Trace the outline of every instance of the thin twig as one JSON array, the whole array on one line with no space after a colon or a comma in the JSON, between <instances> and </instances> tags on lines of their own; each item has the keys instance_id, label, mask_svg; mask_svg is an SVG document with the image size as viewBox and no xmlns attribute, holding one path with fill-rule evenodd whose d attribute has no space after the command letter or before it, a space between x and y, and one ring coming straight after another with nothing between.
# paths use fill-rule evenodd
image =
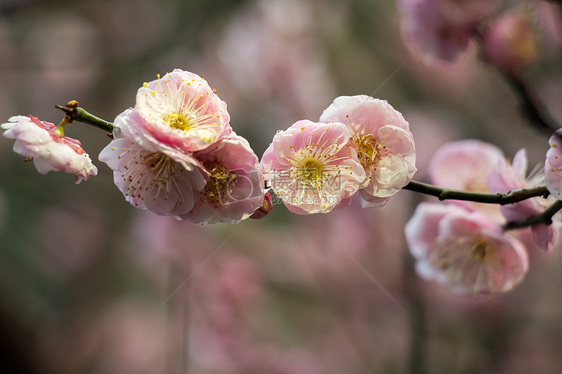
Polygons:
<instances>
[{"instance_id":1,"label":"thin twig","mask_svg":"<svg viewBox=\"0 0 562 374\"><path fill-rule=\"evenodd\" d=\"M560 128L559 124L552 118L541 101L534 95L524 82L519 75L513 72L507 72L500 69L497 69L504 79L511 87L518 97L520 101L521 108L520 108L523 115L530 123L547 136L551 135Z\"/></svg>"},{"instance_id":2,"label":"thin twig","mask_svg":"<svg viewBox=\"0 0 562 374\"><path fill-rule=\"evenodd\" d=\"M447 200L456 200L471 201L481 203L505 205L522 201L530 198L539 196L546 197L549 193L545 186L523 189L518 189L503 193L482 193L462 191L444 188L416 181L412 181L403 188L409 190L420 193L437 197L440 201Z\"/></svg>"},{"instance_id":3,"label":"thin twig","mask_svg":"<svg viewBox=\"0 0 562 374\"><path fill-rule=\"evenodd\" d=\"M481 56L483 61L496 70L509 85L512 89L519 100L521 114L527 119L529 123L546 136L550 136L561 127L554 118L550 115L545 106L535 95L520 76L519 72L503 69L486 60L485 56L482 52ZM484 37L481 29L475 28L473 34L474 38L478 43L481 50L482 48ZM562 0L557 0L558 5L562 3Z\"/></svg>"},{"instance_id":4,"label":"thin twig","mask_svg":"<svg viewBox=\"0 0 562 374\"><path fill-rule=\"evenodd\" d=\"M73 100L64 106L59 105L55 105L56 108L62 110L69 118L69 122L75 121L82 122L87 124L92 125L106 131L109 133L113 133L113 123L107 121L99 118L89 113L85 110L78 106L78 101Z\"/></svg>"},{"instance_id":5,"label":"thin twig","mask_svg":"<svg viewBox=\"0 0 562 374\"><path fill-rule=\"evenodd\" d=\"M504 230L509 230L523 228L540 224L548 225L552 224L552 218L556 213L562 209L562 200L557 200L553 204L540 214L534 215L520 221L514 221L506 223L503 227Z\"/></svg>"}]
</instances>

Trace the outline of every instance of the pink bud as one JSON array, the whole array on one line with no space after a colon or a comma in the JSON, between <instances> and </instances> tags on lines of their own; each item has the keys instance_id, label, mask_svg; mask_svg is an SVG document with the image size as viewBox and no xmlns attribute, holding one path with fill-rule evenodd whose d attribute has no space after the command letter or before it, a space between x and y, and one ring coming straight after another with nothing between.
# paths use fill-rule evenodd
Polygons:
<instances>
[{"instance_id":1,"label":"pink bud","mask_svg":"<svg viewBox=\"0 0 562 374\"><path fill-rule=\"evenodd\" d=\"M520 10L507 13L493 21L488 30L484 32L483 41L483 49L484 57L492 64L499 68L509 71L517 71L530 63L537 58L538 50L536 32L532 26L529 13L525 11Z\"/></svg>"},{"instance_id":2,"label":"pink bud","mask_svg":"<svg viewBox=\"0 0 562 374\"><path fill-rule=\"evenodd\" d=\"M262 205L248 218L255 219L260 219L265 217L272 210L273 206L272 198L270 193L266 191Z\"/></svg>"}]
</instances>

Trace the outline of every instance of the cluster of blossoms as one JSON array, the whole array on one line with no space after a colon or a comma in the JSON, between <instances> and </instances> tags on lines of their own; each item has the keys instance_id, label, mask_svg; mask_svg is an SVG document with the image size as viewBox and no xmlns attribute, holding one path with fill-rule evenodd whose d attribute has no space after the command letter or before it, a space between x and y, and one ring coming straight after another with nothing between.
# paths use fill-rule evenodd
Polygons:
<instances>
[{"instance_id":1,"label":"cluster of blossoms","mask_svg":"<svg viewBox=\"0 0 562 374\"><path fill-rule=\"evenodd\" d=\"M230 118L225 104L213 91L206 81L195 74L177 69L163 77L143 85L137 93L136 105L117 116L112 126L113 139L101 152L98 158L114 171L114 182L131 205L156 213L195 223L238 222L249 217L261 218L271 209L272 197L265 189L266 181L291 212L299 214L325 213L348 205L357 192L363 207L382 207L389 198L410 182L416 170L414 140L404 117L385 101L366 96L338 97L321 115L318 122L300 120L285 131L278 132L260 162L245 139L235 134L229 124ZM76 174L77 178L84 179L98 171L76 141L62 136L62 127L19 116L2 126L9 130L3 135L16 139L15 151L27 157L33 157L40 171L61 170Z\"/></svg>"},{"instance_id":2,"label":"cluster of blossoms","mask_svg":"<svg viewBox=\"0 0 562 374\"><path fill-rule=\"evenodd\" d=\"M117 116L113 125L113 139L99 155L99 159L109 165L114 171L114 181L129 203L140 208L145 208L157 214L171 216L194 223L238 222L251 216L264 202L264 182L257 157L246 140L233 132L229 124L230 119L224 102L216 95L205 80L195 74L176 69L162 78L145 84L138 91L136 105ZM75 174L78 182L98 173L77 140L66 137L61 133L67 119L59 126L40 121L33 117L16 116L2 126L6 131L3 136L16 139L14 149L17 153L33 159L39 171L45 173L51 170L60 170Z\"/></svg>"},{"instance_id":3,"label":"cluster of blossoms","mask_svg":"<svg viewBox=\"0 0 562 374\"><path fill-rule=\"evenodd\" d=\"M417 260L416 269L421 276L438 281L457 294L497 293L510 290L522 279L528 269L528 256L526 248L533 246L528 229L508 231L502 230L506 222L522 220L541 213L556 200L552 197L544 198L539 196L509 205L502 206L452 200L448 203L421 203L405 228L406 238L411 252ZM474 140L467 140L447 144L436 152L430 164L430 178L434 184L443 187L483 193L501 193L544 185L544 174L540 172L526 178L527 161L525 149L517 152L512 163L508 162L500 150L493 145ZM557 218L551 225L538 224L531 227L534 244L548 252L557 244L558 230L562 224ZM457 166L463 164L462 169Z\"/></svg>"},{"instance_id":4,"label":"cluster of blossoms","mask_svg":"<svg viewBox=\"0 0 562 374\"><path fill-rule=\"evenodd\" d=\"M482 41L482 57L494 65L507 71L515 71L526 65L535 59L538 52L536 35L529 12L526 8L511 10L496 17L491 15L497 6L498 1L492 0L400 0L399 5L402 15L402 34L408 46L417 54L439 60L450 62L455 61L461 53L468 48L470 40L476 37Z\"/></svg>"},{"instance_id":5,"label":"cluster of blossoms","mask_svg":"<svg viewBox=\"0 0 562 374\"><path fill-rule=\"evenodd\" d=\"M129 203L140 208L146 208L159 215L167 215L195 223L236 222L249 217L261 206L264 199L264 182L259 166L259 161L246 140L233 132L229 124L230 118L224 102L216 95L206 81L195 74L177 69L163 77L144 85L139 89L135 107L127 110L117 117L114 124L113 140L100 154L99 158L114 170L114 181Z\"/></svg>"},{"instance_id":6,"label":"cluster of blossoms","mask_svg":"<svg viewBox=\"0 0 562 374\"><path fill-rule=\"evenodd\" d=\"M135 106L118 115L112 126L113 139L100 153L99 158L114 171L114 181L129 203L136 207L194 223L238 222L249 217L261 218L271 210L272 197L266 189L267 184L292 213L303 214L325 213L347 206L356 194L364 207L380 207L405 186L411 184L416 168L415 144L407 120L386 101L363 95L338 97L320 116L318 122L301 119L284 131L278 131L260 161L246 140L231 130L226 104L214 92L205 80L195 74L177 69L163 77L145 84L138 91ZM527 247L536 246L548 252L556 245L561 222L556 218L552 224L532 223L530 230L504 230L507 223L539 216L562 198L562 144L560 131L551 137L544 170L527 177L527 159L525 150L519 151L511 162L493 145L474 140L449 143L436 152L429 166L430 181L438 187L474 193L505 193L519 189L548 188L551 197L533 195L513 204L502 206L463 201L420 204L405 228L406 239L421 276L441 282L454 293L465 294L504 292L514 287L528 271ZM15 116L3 125L5 137L15 139L14 151L34 161L40 173L59 170L75 174L77 183L98 172L77 140L64 136L64 127L74 119L68 113L58 127L33 117Z\"/></svg>"},{"instance_id":7,"label":"cluster of blossoms","mask_svg":"<svg viewBox=\"0 0 562 374\"><path fill-rule=\"evenodd\" d=\"M285 131L280 131L275 135L271 144L265 152L262 159L262 166L274 192L284 203L290 211L300 214L325 213L348 205L357 192L363 207L372 207L383 206L389 198L410 182L416 170L415 163L415 145L408 123L401 114L384 101L367 96L360 95L351 97L344 96L336 98L332 104L322 113L318 122L303 120L297 122Z\"/></svg>"}]
</instances>

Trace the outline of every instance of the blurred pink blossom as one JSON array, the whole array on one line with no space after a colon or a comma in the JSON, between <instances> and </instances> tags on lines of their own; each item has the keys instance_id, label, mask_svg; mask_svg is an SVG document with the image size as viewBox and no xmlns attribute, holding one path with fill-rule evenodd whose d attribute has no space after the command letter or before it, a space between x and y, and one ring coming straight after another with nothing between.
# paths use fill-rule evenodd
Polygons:
<instances>
[{"instance_id":1,"label":"blurred pink blossom","mask_svg":"<svg viewBox=\"0 0 562 374\"><path fill-rule=\"evenodd\" d=\"M497 171L491 171L486 178L487 184L490 192L495 193L504 193L515 189L536 187L544 184L544 175L542 171L528 179L526 178L527 166L527 158L525 149L521 149L516 154L511 165L506 160L500 163ZM553 203L554 198L545 199L541 197L536 197L513 204L505 205L500 207L501 212L508 221L514 221L523 220L531 216L541 213ZM535 243L544 250L549 251L556 245L558 238L558 231L562 224L556 221L549 225L540 224L532 226L531 229Z\"/></svg>"},{"instance_id":2,"label":"blurred pink blossom","mask_svg":"<svg viewBox=\"0 0 562 374\"><path fill-rule=\"evenodd\" d=\"M410 182L417 169L415 165L416 160L414 139L409 129L409 125L402 115L384 100L375 99L366 95L340 96L321 114L320 122L331 123L343 123L348 129L352 140L356 146L359 160L366 173L366 179L361 185L359 193L363 207L375 207L384 205L390 197L397 193L400 189Z\"/></svg>"},{"instance_id":3,"label":"blurred pink blossom","mask_svg":"<svg viewBox=\"0 0 562 374\"><path fill-rule=\"evenodd\" d=\"M229 123L230 118L226 108L226 103L219 98L204 79L193 73L176 69L163 77L145 84L138 91L135 109L139 115L135 118L135 122L127 124L136 127L135 135L142 137L148 137L185 151L192 152L207 148L221 137L230 133L231 129Z\"/></svg>"},{"instance_id":4,"label":"blurred pink blossom","mask_svg":"<svg viewBox=\"0 0 562 374\"><path fill-rule=\"evenodd\" d=\"M447 287L452 293L462 295L489 294L509 291L520 282L528 269L528 255L523 245L516 239L504 233L499 225L480 212L470 212L457 205L422 203L417 208L412 218L405 226L406 239L411 253L417 259L416 270L419 275L427 279L433 279Z\"/></svg>"},{"instance_id":5,"label":"blurred pink blossom","mask_svg":"<svg viewBox=\"0 0 562 374\"><path fill-rule=\"evenodd\" d=\"M277 122L282 123L299 118L309 118L323 108L325 101L333 97L334 88L322 47L322 39L316 35L315 22L317 15L313 3L299 0L259 0L248 3L225 25L223 37L218 47L218 57L225 70L225 82L231 82L235 91L229 94L229 103L234 102L233 111L249 105L253 106L259 101L259 111L266 111L269 124ZM264 105L264 99L270 102Z\"/></svg>"},{"instance_id":6,"label":"blurred pink blossom","mask_svg":"<svg viewBox=\"0 0 562 374\"><path fill-rule=\"evenodd\" d=\"M435 58L454 63L460 53L467 49L475 25L492 10L496 2L492 0L400 0L399 5L402 15L402 33L407 44L417 52L426 53Z\"/></svg>"},{"instance_id":7,"label":"blurred pink blossom","mask_svg":"<svg viewBox=\"0 0 562 374\"><path fill-rule=\"evenodd\" d=\"M500 149L491 144L476 140L463 140L446 144L436 151L430 163L429 170L430 177L433 183L441 187L456 189L470 192L493 193L504 193L516 189L536 187L544 183L542 172L526 179L527 161L526 153L524 149L517 153L511 165L508 162ZM542 212L551 204L553 200L547 200L540 197L536 197L514 204L501 206L494 204L484 204L467 201L450 200L448 203L462 206L470 210L477 210L488 215L492 219L499 224L509 221L522 220ZM549 251L555 246L558 236L559 224L549 225L535 225L530 229L535 243L541 248Z\"/></svg>"},{"instance_id":8,"label":"blurred pink blossom","mask_svg":"<svg viewBox=\"0 0 562 374\"><path fill-rule=\"evenodd\" d=\"M465 24L474 24L489 15L496 6L499 0L436 0L435 3L442 17L452 23L460 25Z\"/></svg>"},{"instance_id":9,"label":"blurred pink blossom","mask_svg":"<svg viewBox=\"0 0 562 374\"><path fill-rule=\"evenodd\" d=\"M131 131L135 129L131 124L136 124L140 115L133 109L129 109L115 119L114 139L101 152L99 156L100 161L105 162L114 172L114 182L124 195L127 201L138 208L147 209L159 215L169 215L176 216L184 214L193 208L195 202L199 200L200 194L209 178L206 173L203 166L190 154L174 148L164 143L143 141L144 139L135 140Z\"/></svg>"},{"instance_id":10,"label":"blurred pink blossom","mask_svg":"<svg viewBox=\"0 0 562 374\"><path fill-rule=\"evenodd\" d=\"M201 197L187 213L180 215L181 219L196 223L208 223L227 222L236 223L251 216L262 204L264 199L264 182L258 158L251 148L247 140L231 132L229 136L222 138L206 149L195 153L194 157L203 165L208 176L208 180L201 193Z\"/></svg>"},{"instance_id":11,"label":"blurred pink blossom","mask_svg":"<svg viewBox=\"0 0 562 374\"><path fill-rule=\"evenodd\" d=\"M501 69L509 71L515 71L519 70L536 59L538 55L538 48L537 33L532 24L531 16L527 11L521 10L511 11L490 22L489 27L483 32L483 53L486 60Z\"/></svg>"},{"instance_id":12,"label":"blurred pink blossom","mask_svg":"<svg viewBox=\"0 0 562 374\"><path fill-rule=\"evenodd\" d=\"M558 130L555 134L550 137L549 141L550 147L546 154L545 171L546 186L551 194L557 199L562 200L562 130Z\"/></svg>"},{"instance_id":13,"label":"blurred pink blossom","mask_svg":"<svg viewBox=\"0 0 562 374\"><path fill-rule=\"evenodd\" d=\"M295 123L285 131L280 131L275 135L271 144L265 151L261 161L264 172L271 182L273 190L291 212L299 214L327 213L335 208L346 207L365 179L365 172L358 159L354 143L350 141L350 135L345 125L341 123L317 123L306 120L302 120Z\"/></svg>"},{"instance_id":14,"label":"blurred pink blossom","mask_svg":"<svg viewBox=\"0 0 562 374\"><path fill-rule=\"evenodd\" d=\"M7 138L15 139L13 150L17 153L33 161L37 169L41 174L45 174L51 171L62 171L76 175L76 184L88 179L92 175L97 175L97 168L93 165L89 156L83 149L80 142L77 140L63 135L61 130L51 123L45 121L41 121L35 117L31 116L14 116L9 119L9 122L1 125L2 128L6 130L3 135Z\"/></svg>"},{"instance_id":15,"label":"blurred pink blossom","mask_svg":"<svg viewBox=\"0 0 562 374\"><path fill-rule=\"evenodd\" d=\"M436 4L436 0L402 0L399 2L402 15L402 21L401 26L403 37L410 48L417 53L426 53L434 58L441 59L450 62L455 61L458 55L468 47L471 32L470 28L463 24L461 26L453 24L443 17Z\"/></svg>"},{"instance_id":16,"label":"blurred pink blossom","mask_svg":"<svg viewBox=\"0 0 562 374\"><path fill-rule=\"evenodd\" d=\"M497 171L500 165L505 162L505 158L501 150L494 145L482 141L470 139L446 143L435 152L428 166L428 172L431 182L440 187L472 192L486 193L490 192L486 180L487 175L493 171ZM477 209L485 212L499 222L503 222L503 217L497 205L476 203L468 201L451 200L449 203L461 205L473 210Z\"/></svg>"},{"instance_id":17,"label":"blurred pink blossom","mask_svg":"<svg viewBox=\"0 0 562 374\"><path fill-rule=\"evenodd\" d=\"M446 143L435 152L429 164L429 175L433 184L442 187L473 192L488 192L488 188L486 184L485 176L490 172L497 169L498 165L505 160L503 153L499 148L494 145L478 140L474 140L470 139ZM462 164L462 168L458 167Z\"/></svg>"}]
</instances>

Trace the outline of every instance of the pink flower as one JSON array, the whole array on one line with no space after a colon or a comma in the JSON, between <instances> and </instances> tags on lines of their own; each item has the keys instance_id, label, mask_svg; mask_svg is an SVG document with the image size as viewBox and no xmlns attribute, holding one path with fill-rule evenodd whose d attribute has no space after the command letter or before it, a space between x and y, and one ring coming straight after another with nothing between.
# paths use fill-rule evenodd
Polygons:
<instances>
[{"instance_id":1,"label":"pink flower","mask_svg":"<svg viewBox=\"0 0 562 374\"><path fill-rule=\"evenodd\" d=\"M236 223L251 216L262 205L264 198L264 181L258 159L246 139L233 133L223 138L206 149L195 153L194 157L202 164L208 176L208 180L201 193L201 197L195 204L193 208L178 218L197 223L205 223L227 222Z\"/></svg>"},{"instance_id":2,"label":"pink flower","mask_svg":"<svg viewBox=\"0 0 562 374\"><path fill-rule=\"evenodd\" d=\"M470 37L471 29L465 25L457 25L449 21L440 13L436 0L401 0L399 3L403 18L401 25L403 37L408 45L415 51L422 54L426 53L435 58L444 60L448 62L454 62L460 53L467 49Z\"/></svg>"},{"instance_id":3,"label":"pink flower","mask_svg":"<svg viewBox=\"0 0 562 374\"><path fill-rule=\"evenodd\" d=\"M88 179L90 175L97 175L97 168L93 165L89 156L83 149L80 142L75 139L64 136L61 130L51 123L45 121L41 121L35 117L31 116L14 116L9 119L9 122L1 125L2 128L6 130L3 135L8 138L16 140L14 144L13 150L19 154L33 160L37 169L41 174L45 174L52 170L57 171L62 171L76 175L76 184Z\"/></svg>"},{"instance_id":4,"label":"pink flower","mask_svg":"<svg viewBox=\"0 0 562 374\"><path fill-rule=\"evenodd\" d=\"M385 101L362 95L356 96L340 96L321 114L320 122L331 123L344 123L350 133L351 139L356 146L359 160L366 173L366 178L360 187L359 193L363 207L372 207L385 205L389 198L410 182L416 170L415 163L415 146L413 136L410 131L408 123L401 114Z\"/></svg>"},{"instance_id":5,"label":"pink flower","mask_svg":"<svg viewBox=\"0 0 562 374\"><path fill-rule=\"evenodd\" d=\"M505 158L501 150L494 145L477 140L463 140L447 143L435 152L428 166L428 172L431 182L440 187L471 192L490 193L486 180L488 174L499 169L499 165L505 162ZM497 205L489 204L483 204L466 201L451 200L449 203L461 205L473 210L477 209L485 212L499 222L503 222L503 217Z\"/></svg>"},{"instance_id":6,"label":"pink flower","mask_svg":"<svg viewBox=\"0 0 562 374\"><path fill-rule=\"evenodd\" d=\"M504 233L499 225L480 212L470 212L457 205L422 203L417 208L413 216L405 227L406 239L412 255L417 259L416 268L419 275L427 279L433 279L447 287L453 293L462 295L489 294L509 291L520 282L528 269L528 256L524 247L518 240Z\"/></svg>"},{"instance_id":7,"label":"pink flower","mask_svg":"<svg viewBox=\"0 0 562 374\"><path fill-rule=\"evenodd\" d=\"M502 69L509 71L517 71L530 63L536 59L538 54L538 45L536 32L533 27L530 15L525 11L518 10L507 13L492 22L489 28L484 32L483 39L483 53L488 62Z\"/></svg>"},{"instance_id":8,"label":"pink flower","mask_svg":"<svg viewBox=\"0 0 562 374\"><path fill-rule=\"evenodd\" d=\"M100 161L105 162L114 172L114 180L116 185L122 192L128 202L137 207L150 210L156 214L178 216L186 213L193 208L195 201L199 200L200 194L209 178L208 178L203 166L190 154L156 141L142 141L135 138L132 133L131 123L138 123L138 113L131 108L117 117L114 123L114 133L115 139L103 149L99 156Z\"/></svg>"},{"instance_id":9,"label":"pink flower","mask_svg":"<svg viewBox=\"0 0 562 374\"><path fill-rule=\"evenodd\" d=\"M486 178L489 191L493 193L504 193L516 189L537 187L544 184L544 176L541 172L529 179L526 178L527 162L526 151L522 149L515 154L512 164L508 164L505 159L499 165L497 171L490 172ZM536 197L513 204L501 206L500 209L505 218L509 221L513 221L524 220L530 216L540 214L553 203L554 198L545 199L541 197ZM548 252L556 245L558 238L558 230L561 225L558 220L550 225L541 224L532 226L531 229L535 243L541 248Z\"/></svg>"},{"instance_id":10,"label":"pink flower","mask_svg":"<svg viewBox=\"0 0 562 374\"><path fill-rule=\"evenodd\" d=\"M206 148L215 142L222 136L228 135L231 131L229 123L230 118L226 108L226 103L215 94L207 82L196 74L176 69L163 77L145 84L138 91L135 109L140 113L134 125L140 130L136 135L141 136L146 135L168 145L191 152L201 150Z\"/></svg>"},{"instance_id":11,"label":"pink flower","mask_svg":"<svg viewBox=\"0 0 562 374\"><path fill-rule=\"evenodd\" d=\"M437 150L430 161L428 173L433 184L442 187L473 192L489 192L486 182L486 177L491 171L495 171L502 162L506 162L502 151L494 145L477 140L462 140L447 143Z\"/></svg>"},{"instance_id":12,"label":"pink flower","mask_svg":"<svg viewBox=\"0 0 562 374\"><path fill-rule=\"evenodd\" d=\"M552 196L559 200L562 200L562 128L550 137L549 141L550 147L546 154L545 171L545 176L546 186Z\"/></svg>"},{"instance_id":13,"label":"pink flower","mask_svg":"<svg viewBox=\"0 0 562 374\"><path fill-rule=\"evenodd\" d=\"M516 155L511 166L507 161L501 150L494 145L476 140L466 140L448 143L439 149L434 155L429 166L429 173L433 183L442 187L471 192L494 193L504 193L515 189L536 187L543 183L542 175L537 175L530 179L526 179L527 160L525 151L521 150ZM452 204L461 205L470 210L478 210L486 214L498 224L503 224L506 220L511 221L522 220L532 215L540 214L553 202L537 197L514 204L501 206L493 204L483 204L464 201L448 201ZM535 225L531 229L535 243L540 247L548 251L553 248L557 241L558 235L558 224L551 225Z\"/></svg>"},{"instance_id":14,"label":"pink flower","mask_svg":"<svg viewBox=\"0 0 562 374\"><path fill-rule=\"evenodd\" d=\"M403 16L402 25L403 36L408 45L418 52L425 52L435 58L454 63L460 53L467 49L471 35L476 24L492 10L496 2L492 0L400 0L399 5Z\"/></svg>"},{"instance_id":15,"label":"pink flower","mask_svg":"<svg viewBox=\"0 0 562 374\"><path fill-rule=\"evenodd\" d=\"M280 131L275 135L271 144L266 150L262 158L262 168L271 181L272 189L284 203L290 211L299 214L326 213L336 208L344 207L349 204L354 193L358 190L365 179L365 171L359 162L354 144L350 140L350 135L345 125L341 123L317 123L306 120L302 120L297 122L285 131Z\"/></svg>"},{"instance_id":16,"label":"pink flower","mask_svg":"<svg viewBox=\"0 0 562 374\"><path fill-rule=\"evenodd\" d=\"M473 25L482 20L493 11L499 0L436 0L435 4L443 18L453 24L460 25Z\"/></svg>"}]
</instances>

